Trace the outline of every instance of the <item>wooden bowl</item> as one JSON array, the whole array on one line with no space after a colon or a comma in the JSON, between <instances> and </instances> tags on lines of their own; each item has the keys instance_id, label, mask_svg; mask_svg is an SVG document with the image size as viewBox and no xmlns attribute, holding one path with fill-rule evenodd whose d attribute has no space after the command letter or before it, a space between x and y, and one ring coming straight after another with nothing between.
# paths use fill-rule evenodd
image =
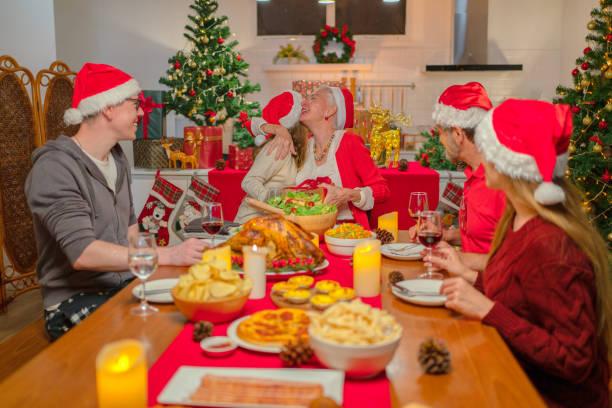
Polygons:
<instances>
[{"instance_id":1,"label":"wooden bowl","mask_svg":"<svg viewBox=\"0 0 612 408\"><path fill-rule=\"evenodd\" d=\"M244 306L248 299L250 292L223 299L208 301L198 301L188 300L177 296L178 288L176 287L171 291L174 302L177 308L188 320L193 321L206 320L216 324L233 320L239 316Z\"/></svg>"},{"instance_id":2,"label":"wooden bowl","mask_svg":"<svg viewBox=\"0 0 612 408\"><path fill-rule=\"evenodd\" d=\"M289 215L284 216L291 221L299 225L308 232L314 233L320 236L324 234L327 230L333 227L336 223L338 213L336 210L335 212L326 214L318 215L301 216Z\"/></svg>"}]
</instances>

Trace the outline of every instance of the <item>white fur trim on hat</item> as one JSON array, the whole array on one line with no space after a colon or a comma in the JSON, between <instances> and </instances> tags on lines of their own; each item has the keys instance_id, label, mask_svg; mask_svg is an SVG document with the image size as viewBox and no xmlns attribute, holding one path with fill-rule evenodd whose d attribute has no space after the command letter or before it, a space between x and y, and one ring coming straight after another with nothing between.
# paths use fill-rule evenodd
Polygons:
<instances>
[{"instance_id":1,"label":"white fur trim on hat","mask_svg":"<svg viewBox=\"0 0 612 408\"><path fill-rule=\"evenodd\" d=\"M568 161L569 157L567 152L566 151L565 153L558 155L556 159L553 175L556 178L560 178L564 176L565 172L568 167Z\"/></svg>"},{"instance_id":2,"label":"white fur trim on hat","mask_svg":"<svg viewBox=\"0 0 612 408\"><path fill-rule=\"evenodd\" d=\"M539 185L534 192L534 197L537 202L544 205L552 205L564 202L565 200L565 194L562 188L556 184L552 182L544 182Z\"/></svg>"},{"instance_id":3,"label":"white fur trim on hat","mask_svg":"<svg viewBox=\"0 0 612 408\"><path fill-rule=\"evenodd\" d=\"M266 136L260 134L255 137L254 142L257 147L262 146L267 140Z\"/></svg>"},{"instance_id":4,"label":"white fur trim on hat","mask_svg":"<svg viewBox=\"0 0 612 408\"><path fill-rule=\"evenodd\" d=\"M525 154L512 151L500 143L495 132L492 121L492 115L495 109L491 109L485 116L476 129L475 136L475 141L478 148L484 155L485 160L493 164L498 171L513 178L536 182L542 182L542 176L535 160L532 156Z\"/></svg>"},{"instance_id":5,"label":"white fur trim on hat","mask_svg":"<svg viewBox=\"0 0 612 408\"><path fill-rule=\"evenodd\" d=\"M262 135L260 136L264 136L267 134L260 128L264 125L268 123L261 117L255 117L251 119L251 130L254 136L256 137Z\"/></svg>"},{"instance_id":6,"label":"white fur trim on hat","mask_svg":"<svg viewBox=\"0 0 612 408\"><path fill-rule=\"evenodd\" d=\"M142 90L135 79L130 79L124 83L115 87L81 100L76 109L72 108L68 109L64 115L64 120L67 124L71 125L80 123L84 118L99 112L107 107L117 105L130 97L138 94Z\"/></svg>"},{"instance_id":7,"label":"white fur trim on hat","mask_svg":"<svg viewBox=\"0 0 612 408\"><path fill-rule=\"evenodd\" d=\"M340 88L336 87L328 87L333 97L337 108L336 117L336 129L343 129L346 121L346 109L344 97Z\"/></svg>"},{"instance_id":8,"label":"white fur trim on hat","mask_svg":"<svg viewBox=\"0 0 612 408\"><path fill-rule=\"evenodd\" d=\"M278 121L283 126L288 129L293 128L298 122L301 114L302 106L302 99L301 95L297 92L293 91L287 91L292 95L293 99L293 104L291 109L289 113Z\"/></svg>"},{"instance_id":9,"label":"white fur trim on hat","mask_svg":"<svg viewBox=\"0 0 612 408\"><path fill-rule=\"evenodd\" d=\"M436 103L432 116L435 123L446 127L457 127L465 129L474 128L483 120L488 111L477 107L468 108L467 110L463 110L457 109L451 106L440 103Z\"/></svg>"}]
</instances>

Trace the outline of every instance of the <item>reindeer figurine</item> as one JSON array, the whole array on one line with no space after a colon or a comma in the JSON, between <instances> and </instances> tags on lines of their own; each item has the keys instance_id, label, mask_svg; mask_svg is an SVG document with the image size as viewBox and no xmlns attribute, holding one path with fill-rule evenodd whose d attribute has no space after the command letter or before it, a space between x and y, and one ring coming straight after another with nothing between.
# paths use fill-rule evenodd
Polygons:
<instances>
[{"instance_id":1,"label":"reindeer figurine","mask_svg":"<svg viewBox=\"0 0 612 408\"><path fill-rule=\"evenodd\" d=\"M193 132L188 132L185 138L185 144L191 146L192 154L190 155L185 154L183 160L181 161L183 169L187 169L187 164L189 164L193 170L198 167L201 145L203 137L199 131L194 141Z\"/></svg>"},{"instance_id":2,"label":"reindeer figurine","mask_svg":"<svg viewBox=\"0 0 612 408\"><path fill-rule=\"evenodd\" d=\"M184 168L186 154L180 151L175 151L171 149L172 142L167 139L162 139L161 144L165 151L168 158L168 166L171 168L177 168L177 161L180 161L182 166L180 167Z\"/></svg>"}]
</instances>

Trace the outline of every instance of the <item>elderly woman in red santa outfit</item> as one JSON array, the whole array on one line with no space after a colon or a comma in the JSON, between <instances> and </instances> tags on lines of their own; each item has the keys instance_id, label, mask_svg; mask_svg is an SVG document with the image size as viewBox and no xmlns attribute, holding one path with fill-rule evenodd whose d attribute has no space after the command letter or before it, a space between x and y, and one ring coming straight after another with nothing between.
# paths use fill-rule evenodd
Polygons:
<instances>
[{"instance_id":1,"label":"elderly woman in red santa outfit","mask_svg":"<svg viewBox=\"0 0 612 408\"><path fill-rule=\"evenodd\" d=\"M390 194L387 184L371 158L369 152L359 136L345 130L353 126L354 107L352 95L348 89L323 86L302 102L302 112L299 120L312 134L307 146L305 163L297 174L296 185L308 180L315 180L327 177L331 179L331 184L320 184L327 189L326 203L338 205L338 221L353 221L367 228L369 227L366 211L371 210L375 204L386 200ZM291 147L291 141L281 129L277 129L277 137L272 142L271 150L277 149L282 150Z\"/></svg>"},{"instance_id":2,"label":"elderly woman in red santa outfit","mask_svg":"<svg viewBox=\"0 0 612 408\"><path fill-rule=\"evenodd\" d=\"M505 213L499 223L489 255L481 255L486 266L483 273L468 271L444 281L440 292L447 296L446 307L495 327L507 343L549 406L556 407L608 407L609 397L608 349L611 337L611 316L609 256L602 238L589 222L582 210L580 196L564 177L567 161L567 150L572 129L572 121L569 106L537 101L512 99L505 102L487 114L476 130L475 142L483 154L487 186L504 192L507 199ZM441 252L431 258L434 265L452 270L454 251Z\"/></svg>"}]
</instances>

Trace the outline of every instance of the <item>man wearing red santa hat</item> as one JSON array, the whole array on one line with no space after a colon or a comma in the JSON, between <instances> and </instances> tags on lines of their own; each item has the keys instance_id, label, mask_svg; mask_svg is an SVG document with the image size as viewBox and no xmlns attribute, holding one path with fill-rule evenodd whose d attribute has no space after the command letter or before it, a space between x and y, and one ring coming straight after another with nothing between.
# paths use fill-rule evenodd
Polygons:
<instances>
[{"instance_id":1,"label":"man wearing red santa hat","mask_svg":"<svg viewBox=\"0 0 612 408\"><path fill-rule=\"evenodd\" d=\"M128 270L128 236L135 235L138 231L130 186L130 166L118 142L134 139L138 121L143 114L139 104L140 86L131 76L111 66L100 64L86 63L76 76L72 107L66 111L64 118L67 124L80 124L79 130L72 138L64 136L48 142L33 153L33 166L26 182L26 195L33 218L38 251L37 272L42 291L47 331L52 339L56 339L95 310L106 300L129 282L132 277ZM205 246L201 241L191 239L175 247L158 248L159 263L170 265L189 265L198 261Z\"/></svg>"},{"instance_id":2,"label":"man wearing red santa hat","mask_svg":"<svg viewBox=\"0 0 612 408\"><path fill-rule=\"evenodd\" d=\"M582 210L580 194L563 178L567 165L567 151L572 131L572 118L567 105L553 105L548 102L510 99L489 112L477 128L475 142L483 154L487 185L504 193L506 197L506 209L497 229L484 273L465 275L445 280L440 291L447 298L445 307L497 328L548 405L552 407L607 407L609 402L609 383L608 350L611 338L610 268L607 247ZM434 255L432 259L435 266L444 267L447 260L444 256Z\"/></svg>"},{"instance_id":3,"label":"man wearing red santa hat","mask_svg":"<svg viewBox=\"0 0 612 408\"><path fill-rule=\"evenodd\" d=\"M459 214L459 230L451 229L444 231L443 239L448 242L461 241L462 253L456 255L461 259L463 264L475 270L482 270L485 266L479 262L480 257L472 257L470 253L482 254L488 253L494 234L496 226L504 211L505 199L502 192L490 189L486 186L482 155L475 145L474 136L476 127L492 107L486 91L479 82L471 82L461 85L451 85L440 95L432 116L440 135L440 141L445 148L447 158L453 163L464 162L467 166L465 170L466 179ZM412 239L416 239L416 227L411 227L410 232ZM446 244L441 242L440 247L451 248Z\"/></svg>"}]
</instances>

